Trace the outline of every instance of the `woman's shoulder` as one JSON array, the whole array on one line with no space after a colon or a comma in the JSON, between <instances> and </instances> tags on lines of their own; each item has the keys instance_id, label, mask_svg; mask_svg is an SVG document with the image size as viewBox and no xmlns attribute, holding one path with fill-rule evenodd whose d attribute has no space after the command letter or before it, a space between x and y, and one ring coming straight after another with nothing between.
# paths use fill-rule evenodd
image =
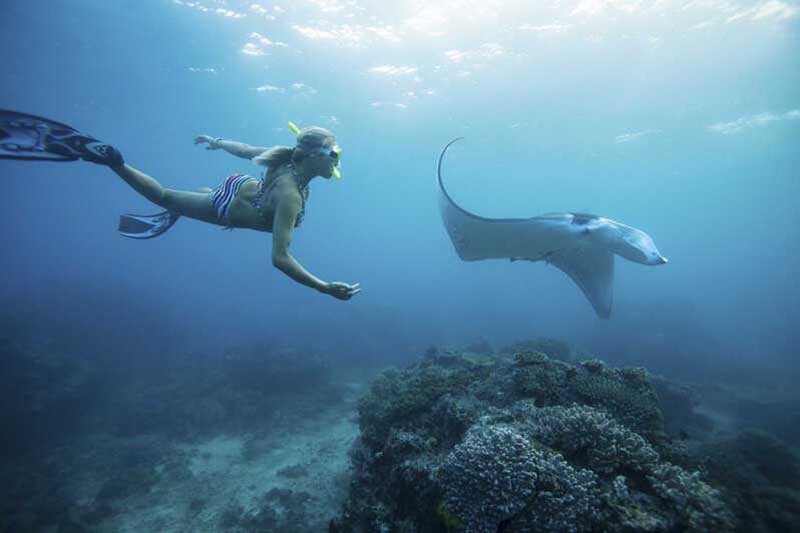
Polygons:
<instances>
[{"instance_id":1,"label":"woman's shoulder","mask_svg":"<svg viewBox=\"0 0 800 533\"><path fill-rule=\"evenodd\" d=\"M267 172L267 177L276 177L280 176L291 175L291 165L288 163L283 163L276 166L269 168Z\"/></svg>"}]
</instances>

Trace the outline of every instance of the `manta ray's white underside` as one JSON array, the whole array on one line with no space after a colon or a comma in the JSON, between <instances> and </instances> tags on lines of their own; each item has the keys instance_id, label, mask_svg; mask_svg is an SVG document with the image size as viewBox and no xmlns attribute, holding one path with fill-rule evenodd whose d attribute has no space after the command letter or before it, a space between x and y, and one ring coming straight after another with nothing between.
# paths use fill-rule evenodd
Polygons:
<instances>
[{"instance_id":1,"label":"manta ray's white underside","mask_svg":"<svg viewBox=\"0 0 800 533\"><path fill-rule=\"evenodd\" d=\"M658 252L649 236L639 230L600 216L575 213L553 213L522 219L492 219L473 214L456 204L444 187L441 170L444 154L457 139L445 146L439 157L437 172L440 211L446 229L458 255L464 261L499 259L545 261L555 266L565 273L579 286L599 317L606 318L610 316L613 298L614 254L619 253L632 260L646 264L662 264L667 262Z\"/></svg>"}]
</instances>

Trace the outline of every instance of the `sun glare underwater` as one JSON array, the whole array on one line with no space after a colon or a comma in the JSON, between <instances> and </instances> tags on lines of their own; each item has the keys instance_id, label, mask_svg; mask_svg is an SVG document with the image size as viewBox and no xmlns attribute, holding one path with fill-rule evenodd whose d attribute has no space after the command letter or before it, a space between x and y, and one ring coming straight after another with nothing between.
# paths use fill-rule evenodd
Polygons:
<instances>
[{"instance_id":1,"label":"sun glare underwater","mask_svg":"<svg viewBox=\"0 0 800 533\"><path fill-rule=\"evenodd\" d=\"M5 178L0 238L4 261L0 293L0 423L0 532L379 532L790 531L800 529L800 365L800 229L800 3L796 0L444 0L439 2L346 0L249 1L239 0L7 0L0 21L4 71L0 105L0 171Z\"/></svg>"}]
</instances>

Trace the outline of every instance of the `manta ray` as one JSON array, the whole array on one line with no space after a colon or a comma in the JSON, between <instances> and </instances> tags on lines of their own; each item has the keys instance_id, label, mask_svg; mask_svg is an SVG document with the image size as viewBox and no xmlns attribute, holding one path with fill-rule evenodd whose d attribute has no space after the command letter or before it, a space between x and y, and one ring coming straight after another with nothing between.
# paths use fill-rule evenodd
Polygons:
<instances>
[{"instance_id":1,"label":"manta ray","mask_svg":"<svg viewBox=\"0 0 800 533\"><path fill-rule=\"evenodd\" d=\"M614 254L636 263L647 265L659 265L667 263L648 234L638 229L601 216L574 212L549 213L529 218L487 218L471 213L457 204L444 187L442 176L442 165L445 154L450 146L463 138L456 138L443 148L438 158L437 171L439 206L443 222L457 254L464 261L496 259L524 260L534 262L543 261L560 269L578 285L600 318L610 318L613 296Z\"/></svg>"}]
</instances>

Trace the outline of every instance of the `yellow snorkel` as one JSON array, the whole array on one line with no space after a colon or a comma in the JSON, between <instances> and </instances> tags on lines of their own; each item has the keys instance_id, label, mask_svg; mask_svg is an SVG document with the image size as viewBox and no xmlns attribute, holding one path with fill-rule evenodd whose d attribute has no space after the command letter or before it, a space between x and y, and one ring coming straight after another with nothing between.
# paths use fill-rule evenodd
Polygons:
<instances>
[{"instance_id":1,"label":"yellow snorkel","mask_svg":"<svg viewBox=\"0 0 800 533\"><path fill-rule=\"evenodd\" d=\"M288 122L288 127L292 133L293 133L297 136L299 136L301 132L299 128L291 121Z\"/></svg>"},{"instance_id":2,"label":"yellow snorkel","mask_svg":"<svg viewBox=\"0 0 800 533\"><path fill-rule=\"evenodd\" d=\"M291 121L288 121L288 126L289 130L297 136L299 136L301 132L298 126ZM341 179L341 175L339 169L334 165L332 174L336 179Z\"/></svg>"}]
</instances>

